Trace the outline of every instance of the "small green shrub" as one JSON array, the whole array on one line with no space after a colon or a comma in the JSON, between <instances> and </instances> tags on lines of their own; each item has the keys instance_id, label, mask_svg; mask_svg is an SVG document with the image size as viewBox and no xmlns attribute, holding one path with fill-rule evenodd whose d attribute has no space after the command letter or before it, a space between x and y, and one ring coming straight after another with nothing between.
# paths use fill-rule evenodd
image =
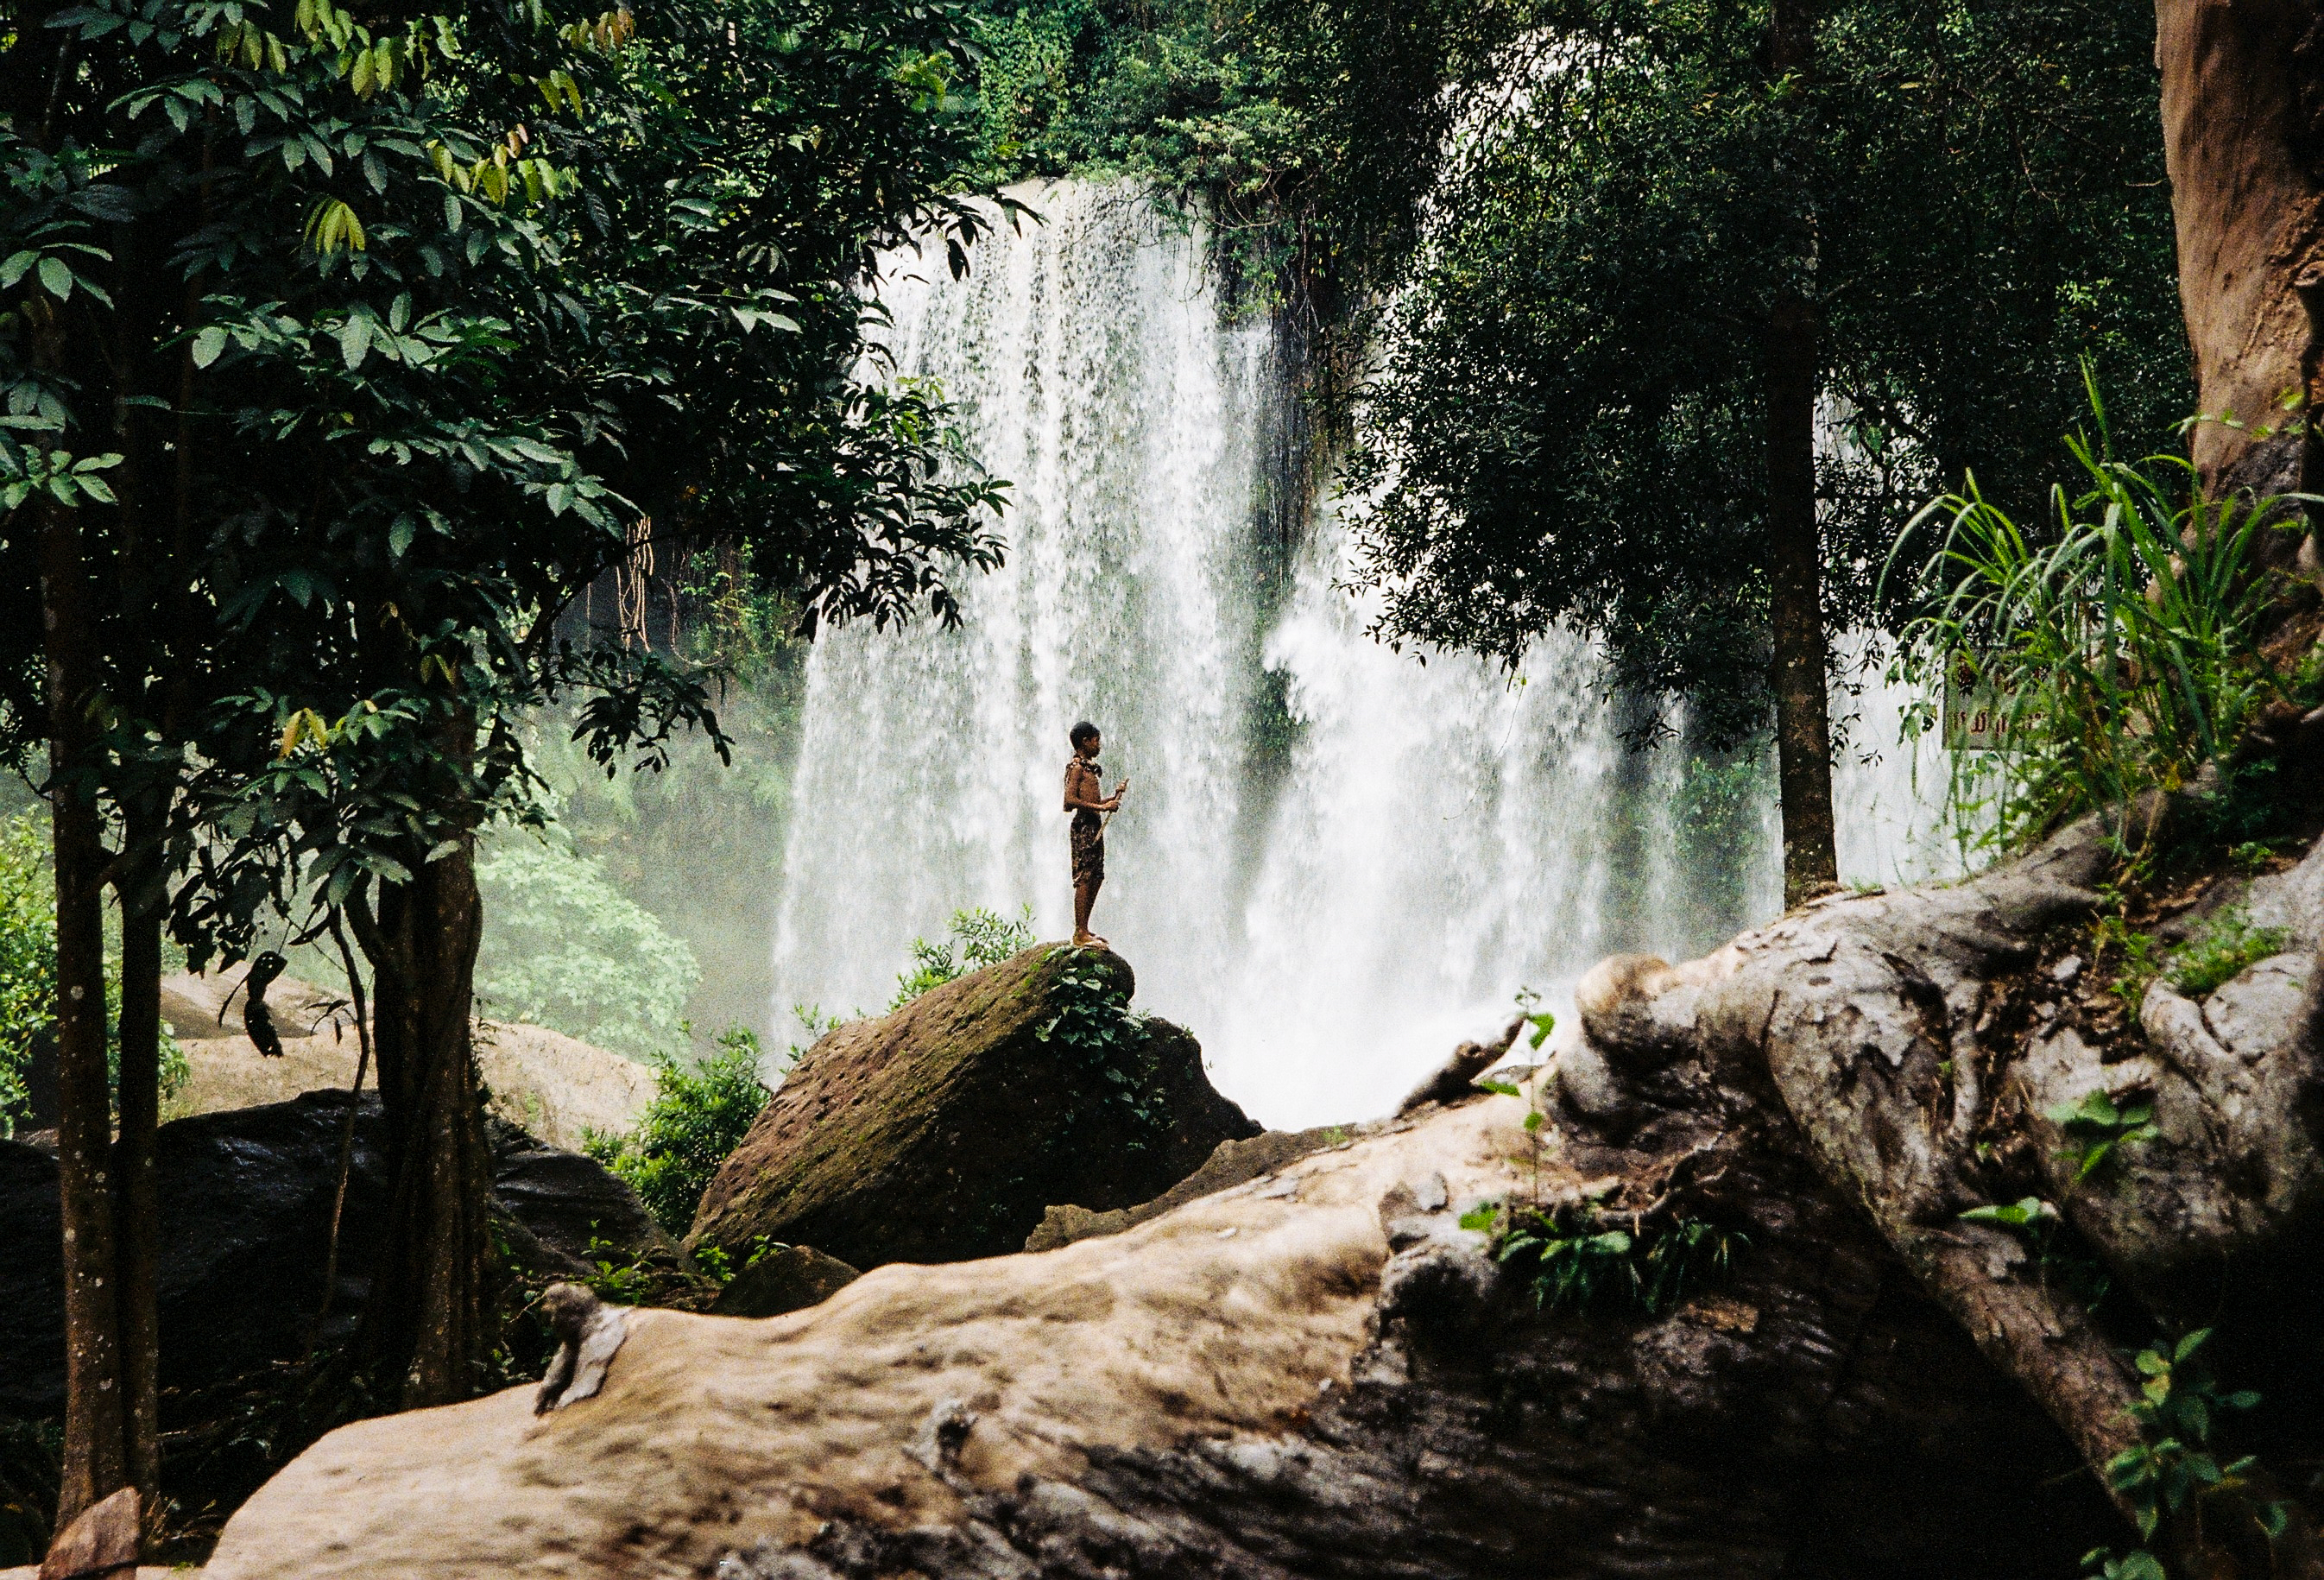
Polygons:
<instances>
[{"instance_id":1,"label":"small green shrub","mask_svg":"<svg viewBox=\"0 0 2324 1580\"><path fill-rule=\"evenodd\" d=\"M2076 1184L2089 1178L2121 1144L2151 1141L2159 1133L2153 1123L2153 1106L2150 1101L2118 1106L2104 1089L2093 1089L2078 1103L2055 1104L2043 1115L2065 1132L2066 1144L2059 1155L2076 1164Z\"/></svg>"},{"instance_id":2,"label":"small green shrub","mask_svg":"<svg viewBox=\"0 0 2324 1580\"><path fill-rule=\"evenodd\" d=\"M2130 1506L2143 1539L2151 1541L2165 1516L2195 1511L2200 1529L2241 1522L2270 1544L2284 1532L2290 1517L2284 1503L2255 1495L2249 1478L2257 1460L2248 1455L2222 1464L2213 1448L2212 1435L2225 1413L2246 1411L2259 1403L2259 1394L2249 1391L2220 1392L2200 1354L2211 1331L2203 1328L2163 1347L2144 1349L2135 1361L2143 1380L2140 1398L2128 1409L2143 1440L2114 1456L2105 1467L2107 1484ZM2163 1580L2166 1571L2152 1553L2141 1548L2118 1556L2104 1548L2084 1555L2085 1573L2108 1580Z\"/></svg>"},{"instance_id":3,"label":"small green shrub","mask_svg":"<svg viewBox=\"0 0 2324 1580\"><path fill-rule=\"evenodd\" d=\"M1055 969L1048 989L1052 1014L1034 1030L1038 1040L1058 1042L1105 1075L1109 1101L1120 1107L1148 1137L1159 1137L1169 1126L1167 1103L1156 1081L1144 1017L1133 1010L1090 951L1062 945L1047 956ZM1146 1139L1129 1143L1136 1150L1148 1144Z\"/></svg>"},{"instance_id":4,"label":"small green shrub","mask_svg":"<svg viewBox=\"0 0 2324 1580\"><path fill-rule=\"evenodd\" d=\"M757 1036L746 1029L733 1026L719 1037L715 1051L689 1066L665 1053L656 1058L658 1091L634 1131L624 1136L588 1135L585 1150L632 1187L656 1220L674 1236L688 1231L703 1194L719 1167L739 1145L772 1094L760 1077L761 1052Z\"/></svg>"},{"instance_id":5,"label":"small green shrub","mask_svg":"<svg viewBox=\"0 0 2324 1580\"><path fill-rule=\"evenodd\" d=\"M1014 919L979 908L954 910L949 921L949 938L934 942L916 938L910 946L913 967L898 977L899 989L888 1008L896 1011L934 988L976 969L1000 964L1033 945L1032 908L1028 903Z\"/></svg>"},{"instance_id":6,"label":"small green shrub","mask_svg":"<svg viewBox=\"0 0 2324 1580\"><path fill-rule=\"evenodd\" d=\"M2054 1205L2030 1196L2014 1203L1980 1206L1960 1214L1962 1222L1983 1224L2013 1232L2034 1255L2037 1277L2044 1289L2055 1289L2076 1299L2087 1311L2095 1312L2111 1289L2111 1277L2101 1261L2073 1250L2061 1232L2061 1217Z\"/></svg>"},{"instance_id":7,"label":"small green shrub","mask_svg":"<svg viewBox=\"0 0 2324 1580\"><path fill-rule=\"evenodd\" d=\"M2149 985L2163 973L2165 963L2162 944L2151 933L2132 928L2120 914L2101 917L2092 929L2097 957L2101 961L2111 956L2120 961L2119 968L2108 984L2108 990L2130 1013L2136 1014Z\"/></svg>"},{"instance_id":8,"label":"small green shrub","mask_svg":"<svg viewBox=\"0 0 2324 1580\"><path fill-rule=\"evenodd\" d=\"M2257 962L2290 947L2290 933L2282 928L2253 927L2246 910L2227 906L2209 918L2196 936L2174 949L2165 947L2153 934L2131 927L2120 914L2101 917L2092 930L2098 959L2117 958L2121 965L2107 986L2128 1012L2136 1015L2153 982L2164 978L2178 993L2196 998L2209 994Z\"/></svg>"},{"instance_id":9,"label":"small green shrub","mask_svg":"<svg viewBox=\"0 0 2324 1580\"><path fill-rule=\"evenodd\" d=\"M2172 955L2168 978L2178 992L2197 998L2209 993L2258 961L2286 951L2291 943L2290 930L2278 927L2253 927L2247 912L2239 907L2226 907L2209 918L2202 931Z\"/></svg>"},{"instance_id":10,"label":"small green shrub","mask_svg":"<svg viewBox=\"0 0 2324 1580\"><path fill-rule=\"evenodd\" d=\"M1898 549L1933 523L1945 527L1941 544L1920 569L1916 591L1929 610L1905 628L1896 678L1990 688L2005 723L2006 752L1955 754L1954 796L1989 804L1995 815L1987 838L2007 849L2024 846L2070 818L2090 809L2120 809L2146 789L2180 790L2206 764L2222 761L2263 705L2289 688L2259 649L2259 624L2274 589L2258 565L2257 539L2299 519L2282 498L2205 497L2186 458L2162 454L2132 465L2107 451L2104 407L2089 386L2098 439L2078 434L2067 443L2081 471L2080 493L2053 487L2049 527L2024 528L1982 495L1972 475L1960 494L1932 502L1908 526ZM1932 721L1924 710L1911 722L1924 730Z\"/></svg>"},{"instance_id":11,"label":"small green shrub","mask_svg":"<svg viewBox=\"0 0 2324 1580\"><path fill-rule=\"evenodd\" d=\"M1462 1215L1461 1227L1494 1234L1496 1260L1528 1270L1536 1306L1546 1309L1593 1307L1613 1298L1626 1298L1655 1316L1677 1305L1690 1289L1729 1270L1736 1252L1748 1241L1746 1236L1686 1215L1625 1230L1577 1208L1543 1211L1524 1207L1504 1215L1499 1203L1487 1202Z\"/></svg>"}]
</instances>

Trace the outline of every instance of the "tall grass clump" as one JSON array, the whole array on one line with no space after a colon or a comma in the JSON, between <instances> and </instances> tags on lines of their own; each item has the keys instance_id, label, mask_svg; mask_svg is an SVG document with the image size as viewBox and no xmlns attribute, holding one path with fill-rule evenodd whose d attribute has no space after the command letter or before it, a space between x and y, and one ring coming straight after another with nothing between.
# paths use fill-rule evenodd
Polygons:
<instances>
[{"instance_id":1,"label":"tall grass clump","mask_svg":"<svg viewBox=\"0 0 2324 1580\"><path fill-rule=\"evenodd\" d=\"M1941 531L1913 588L1924 611L1903 630L1895 675L1935 691L1949 676L1957 693L1982 688L1993 698L2005 749L1954 755L1952 791L1957 806L1974 805L1979 843L2019 849L2072 817L2098 808L2120 812L2143 790L2186 786L2206 764L2223 760L2260 709L2292 688L2260 648L2260 624L2276 587L2259 562L2262 533L2305 528L2292 496L2207 498L2189 461L2168 454L2126 463L2107 451L2103 406L2091 388L2098 438L2080 433L2065 441L2080 468L2079 491L2053 485L2050 520L2029 530L1984 496L1971 475L1961 493L1932 501L1912 520L1891 558ZM1923 704L1907 727L1923 731L1937 724L1934 701Z\"/></svg>"}]
</instances>

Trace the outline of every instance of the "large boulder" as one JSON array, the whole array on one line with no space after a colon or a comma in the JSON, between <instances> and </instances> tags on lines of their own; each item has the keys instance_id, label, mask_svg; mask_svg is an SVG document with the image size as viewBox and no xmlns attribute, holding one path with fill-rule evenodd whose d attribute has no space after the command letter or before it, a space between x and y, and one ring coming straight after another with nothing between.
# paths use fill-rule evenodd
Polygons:
<instances>
[{"instance_id":1,"label":"large boulder","mask_svg":"<svg viewBox=\"0 0 2324 1580\"><path fill-rule=\"evenodd\" d=\"M360 1047L347 1004L327 991L289 977L274 980L263 995L282 1043L280 1057L262 1056L241 1030L244 1003L237 990L245 968L239 966L210 975L181 974L163 980L161 1011L188 1062L188 1080L169 1104L171 1116L199 1114L285 1102L307 1092L347 1090L356 1072ZM648 1067L541 1026L478 1021L474 1040L481 1076L496 1115L560 1149L580 1150L586 1132L622 1132L632 1129L656 1090L654 1074Z\"/></svg>"},{"instance_id":2,"label":"large boulder","mask_svg":"<svg viewBox=\"0 0 2324 1580\"><path fill-rule=\"evenodd\" d=\"M304 1354L312 1340L344 1341L362 1309L388 1197L383 1119L376 1099L366 1095L356 1110L335 1282L325 1315L323 1280L341 1146L348 1134L346 1094L319 1091L286 1102L172 1121L159 1131L161 1381L166 1389L207 1389ZM57 1162L44 1150L0 1141L0 1416L47 1418L63 1409L64 1351ZM511 1127L493 1125L495 1187L512 1240L521 1241L544 1271L566 1274L585 1270L592 1240L605 1242L619 1261L674 1252L628 1187L589 1159L549 1149Z\"/></svg>"},{"instance_id":3,"label":"large boulder","mask_svg":"<svg viewBox=\"0 0 2324 1580\"><path fill-rule=\"evenodd\" d=\"M1044 945L932 990L894 1014L836 1028L806 1053L706 1190L687 1244L719 1246L740 1263L757 1242L808 1244L858 1269L895 1261L945 1262L1018 1250L1053 1203L1104 1210L1148 1201L1197 1169L1222 1141L1256 1134L1259 1127L1208 1084L1195 1039L1167 1021L1127 1013L1135 982L1129 966L1111 953Z\"/></svg>"}]
</instances>

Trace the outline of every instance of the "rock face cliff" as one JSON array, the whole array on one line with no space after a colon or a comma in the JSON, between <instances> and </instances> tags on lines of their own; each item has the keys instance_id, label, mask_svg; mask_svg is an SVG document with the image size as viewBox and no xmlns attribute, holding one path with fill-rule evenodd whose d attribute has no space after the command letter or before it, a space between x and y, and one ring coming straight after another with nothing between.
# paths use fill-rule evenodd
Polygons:
<instances>
[{"instance_id":1,"label":"rock face cliff","mask_svg":"<svg viewBox=\"0 0 2324 1580\"><path fill-rule=\"evenodd\" d=\"M2324 479L2318 447L2301 418L2320 396L2319 321L2324 321L2324 12L2311 0L2158 0L2156 59L2163 74L2163 120L2177 227L2182 301L2196 362L2201 414L2233 421L2203 423L2194 434L2195 459L2214 487L2252 486L2265 494L2315 487Z\"/></svg>"},{"instance_id":2,"label":"rock face cliff","mask_svg":"<svg viewBox=\"0 0 2324 1580\"><path fill-rule=\"evenodd\" d=\"M1196 1040L1168 1022L1128 1012L1135 980L1127 964L1110 953L1043 946L932 990L895 1013L836 1028L805 1054L706 1190L687 1244L721 1246L740 1264L756 1241L809 1245L858 1269L895 1261L950 1261L1016 1251L1053 1203L1104 1210L1146 1201L1194 1171L1222 1141L1256 1134L1258 1127L1208 1084Z\"/></svg>"}]
</instances>

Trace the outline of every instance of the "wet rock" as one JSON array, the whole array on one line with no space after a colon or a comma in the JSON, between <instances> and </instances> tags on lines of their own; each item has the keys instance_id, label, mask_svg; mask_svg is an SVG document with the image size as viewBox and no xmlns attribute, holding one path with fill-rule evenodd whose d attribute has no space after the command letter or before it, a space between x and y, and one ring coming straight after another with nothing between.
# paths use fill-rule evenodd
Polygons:
<instances>
[{"instance_id":1,"label":"wet rock","mask_svg":"<svg viewBox=\"0 0 2324 1580\"><path fill-rule=\"evenodd\" d=\"M591 1158L549 1146L512 1125L495 1120L489 1122L493 1150L493 1193L505 1208L545 1248L581 1267L607 1257L625 1261L656 1254L675 1258L677 1248L629 1186Z\"/></svg>"},{"instance_id":2,"label":"wet rock","mask_svg":"<svg viewBox=\"0 0 2324 1580\"><path fill-rule=\"evenodd\" d=\"M1160 1019L1124 1017L1135 983L1128 965L1110 953L1042 946L935 989L892 1015L839 1027L809 1049L708 1187L687 1244L720 1246L739 1262L756 1241L811 1244L853 1266L958 1261L1017 1250L1053 1203L1105 1211L1148 1200L1195 1170L1224 1140L1252 1135L1259 1128L1209 1085L1194 1038Z\"/></svg>"},{"instance_id":3,"label":"wet rock","mask_svg":"<svg viewBox=\"0 0 2324 1580\"><path fill-rule=\"evenodd\" d=\"M45 1416L61 1408L63 1381L62 1278L57 1164L53 1153L17 1141L0 1141L0 1416Z\"/></svg>"}]
</instances>

